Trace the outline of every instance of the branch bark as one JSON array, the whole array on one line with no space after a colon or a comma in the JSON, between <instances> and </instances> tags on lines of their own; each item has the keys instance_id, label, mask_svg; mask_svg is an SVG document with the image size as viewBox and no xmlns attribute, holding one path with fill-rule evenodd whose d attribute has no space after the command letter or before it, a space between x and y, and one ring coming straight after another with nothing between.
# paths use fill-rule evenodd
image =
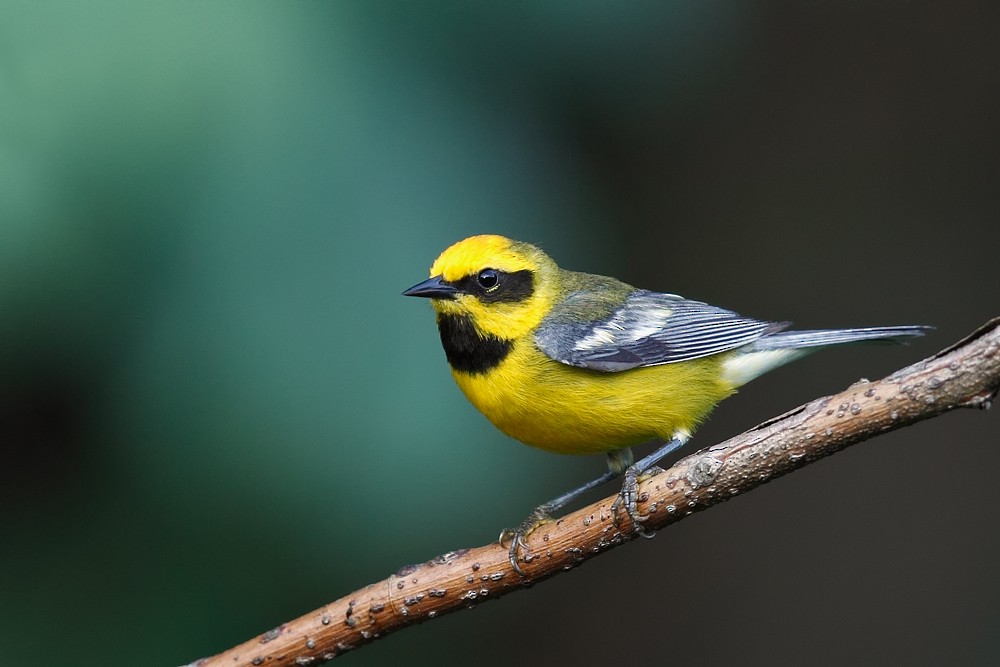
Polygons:
<instances>
[{"instance_id":1,"label":"branch bark","mask_svg":"<svg viewBox=\"0 0 1000 667\"><path fill-rule=\"evenodd\" d=\"M813 401L724 442L689 455L664 472L640 484L640 511L648 516L644 528L657 530L863 440L963 407L987 409L1000 390L1000 316L961 341L931 357L874 382L860 381L842 392ZM523 577L512 570L505 549L496 544L445 553L423 564L405 566L392 575L215 656L193 662L189 667L316 665L403 628L525 588L636 537L626 515L616 527L611 510L614 494L538 529L528 538L529 552L524 556Z\"/></svg>"}]
</instances>

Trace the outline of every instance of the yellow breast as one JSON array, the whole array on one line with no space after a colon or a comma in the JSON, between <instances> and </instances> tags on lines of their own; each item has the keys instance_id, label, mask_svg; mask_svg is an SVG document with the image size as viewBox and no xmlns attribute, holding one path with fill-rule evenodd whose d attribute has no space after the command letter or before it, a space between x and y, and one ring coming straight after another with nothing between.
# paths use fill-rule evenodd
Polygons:
<instances>
[{"instance_id":1,"label":"yellow breast","mask_svg":"<svg viewBox=\"0 0 1000 667\"><path fill-rule=\"evenodd\" d=\"M571 367L552 360L539 351L530 340L521 339L499 366L487 374L470 374L453 370L453 376L468 399L500 430L524 443L553 452L572 454L590 454L615 450L653 439L668 439L681 429L691 431L706 417L716 403L733 393L734 388L721 379L721 355L680 363L646 367L615 373L608 373Z\"/></svg>"}]
</instances>

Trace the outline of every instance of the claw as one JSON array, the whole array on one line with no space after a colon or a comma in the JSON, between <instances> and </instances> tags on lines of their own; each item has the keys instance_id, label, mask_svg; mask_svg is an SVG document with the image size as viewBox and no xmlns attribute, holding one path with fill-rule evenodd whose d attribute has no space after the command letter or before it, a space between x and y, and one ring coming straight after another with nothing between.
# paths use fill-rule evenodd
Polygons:
<instances>
[{"instance_id":1,"label":"claw","mask_svg":"<svg viewBox=\"0 0 1000 667\"><path fill-rule=\"evenodd\" d=\"M618 528L620 525L619 510L623 509L628 515L632 523L633 531L645 537L650 538L654 536L655 532L646 531L642 524L649 518L640 514L637 507L638 493L638 483L661 473L662 469L657 466L652 466L645 471L641 471L634 465L626 469L623 475L623 482L621 491L612 506L613 521Z\"/></svg>"},{"instance_id":2,"label":"claw","mask_svg":"<svg viewBox=\"0 0 1000 667\"><path fill-rule=\"evenodd\" d=\"M509 561L513 569L523 577L525 573L517 561L524 560L521 556L521 552L528 552L528 545L525 539L540 526L551 521L548 507L544 505L537 508L515 529L504 528L501 532L497 541L501 547L505 546L505 541L510 540L510 544L508 548Z\"/></svg>"}]
</instances>

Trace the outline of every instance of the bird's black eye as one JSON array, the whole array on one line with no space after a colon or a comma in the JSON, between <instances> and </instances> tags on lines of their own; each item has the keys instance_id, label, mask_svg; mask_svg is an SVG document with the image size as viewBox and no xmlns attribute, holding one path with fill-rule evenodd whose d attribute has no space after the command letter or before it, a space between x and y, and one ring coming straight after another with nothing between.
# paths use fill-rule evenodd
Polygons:
<instances>
[{"instance_id":1,"label":"bird's black eye","mask_svg":"<svg viewBox=\"0 0 1000 667\"><path fill-rule=\"evenodd\" d=\"M497 271L493 269L484 269L478 274L477 279L479 285L484 289L491 290L498 286L499 276Z\"/></svg>"}]
</instances>

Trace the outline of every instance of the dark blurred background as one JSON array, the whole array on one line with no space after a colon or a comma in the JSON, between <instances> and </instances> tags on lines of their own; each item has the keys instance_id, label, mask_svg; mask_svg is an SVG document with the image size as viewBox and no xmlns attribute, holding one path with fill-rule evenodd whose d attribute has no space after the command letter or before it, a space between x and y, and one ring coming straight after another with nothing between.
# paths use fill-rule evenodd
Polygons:
<instances>
[{"instance_id":1,"label":"dark blurred background","mask_svg":"<svg viewBox=\"0 0 1000 667\"><path fill-rule=\"evenodd\" d=\"M997 252L1000 245L1000 12L993 2L357 3L148 4L6 3L0 11L0 638L4 664L177 665L229 647L414 562L491 540L539 503L602 471L605 462L540 453L503 437L466 402L450 378L428 304L401 297L445 246L470 234L492 232L540 243L563 265L809 327L927 323L939 330L910 346L831 350L757 381L721 406L687 451L711 444L805 401L930 355L1000 312ZM952 414L866 443L534 588L384 639L345 658L346 664L602 664L639 659L715 664L996 664L1000 659L1000 508L996 491L1000 414Z\"/></svg>"}]
</instances>

